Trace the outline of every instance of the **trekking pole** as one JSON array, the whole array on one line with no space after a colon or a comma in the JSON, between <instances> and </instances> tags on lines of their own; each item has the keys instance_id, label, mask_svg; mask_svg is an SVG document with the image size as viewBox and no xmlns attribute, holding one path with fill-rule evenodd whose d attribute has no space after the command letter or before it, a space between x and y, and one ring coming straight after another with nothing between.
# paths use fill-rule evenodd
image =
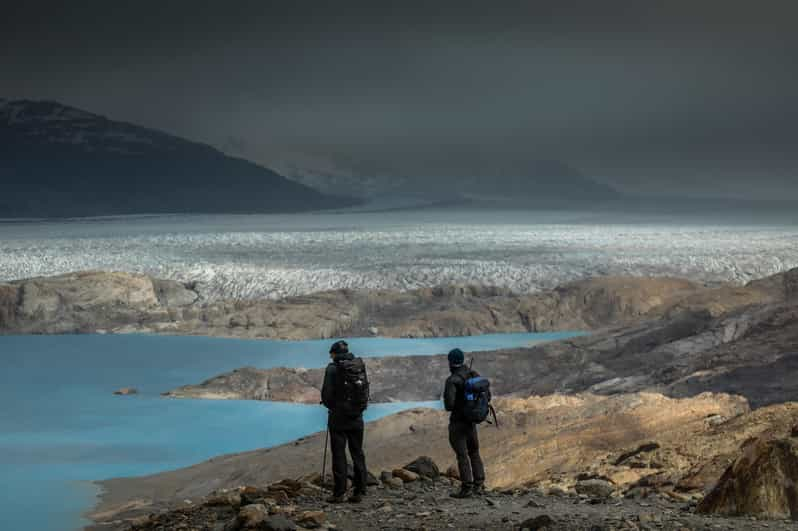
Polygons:
<instances>
[{"instance_id":1,"label":"trekking pole","mask_svg":"<svg viewBox=\"0 0 798 531\"><path fill-rule=\"evenodd\" d=\"M325 439L325 443L323 455L323 463L321 475L321 487L324 488L325 483L326 461L327 454L327 450L329 435L329 425L326 431Z\"/></svg>"}]
</instances>

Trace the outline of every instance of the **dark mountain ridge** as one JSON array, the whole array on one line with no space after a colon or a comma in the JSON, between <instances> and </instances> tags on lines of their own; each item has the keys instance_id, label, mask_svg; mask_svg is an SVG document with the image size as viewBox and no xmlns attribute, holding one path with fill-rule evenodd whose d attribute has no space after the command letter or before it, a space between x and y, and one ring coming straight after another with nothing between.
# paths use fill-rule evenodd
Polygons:
<instances>
[{"instance_id":1,"label":"dark mountain ridge","mask_svg":"<svg viewBox=\"0 0 798 531\"><path fill-rule=\"evenodd\" d=\"M326 195L246 160L230 157L210 146L186 140L163 132L113 120L51 101L0 100L0 177L5 192L0 195L0 217L59 217L121 215L151 213L257 213L303 211L348 206L358 203L353 199Z\"/></svg>"}]
</instances>

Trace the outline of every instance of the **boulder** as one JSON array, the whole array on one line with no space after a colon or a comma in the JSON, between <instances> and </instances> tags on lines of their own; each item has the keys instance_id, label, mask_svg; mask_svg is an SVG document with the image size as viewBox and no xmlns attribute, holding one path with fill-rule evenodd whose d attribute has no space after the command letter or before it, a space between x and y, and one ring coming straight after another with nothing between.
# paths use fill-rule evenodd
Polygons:
<instances>
[{"instance_id":1,"label":"boulder","mask_svg":"<svg viewBox=\"0 0 798 531\"><path fill-rule=\"evenodd\" d=\"M298 528L292 521L281 515L272 515L265 519L261 525L261 529L265 531L294 531Z\"/></svg>"},{"instance_id":2,"label":"boulder","mask_svg":"<svg viewBox=\"0 0 798 531\"><path fill-rule=\"evenodd\" d=\"M576 493L598 498L608 498L614 493L615 487L611 482L601 479L589 479L587 480L578 481L575 486Z\"/></svg>"},{"instance_id":3,"label":"boulder","mask_svg":"<svg viewBox=\"0 0 798 531\"><path fill-rule=\"evenodd\" d=\"M194 291L188 288L183 284L172 280L152 279L153 288L158 301L162 306L173 307L177 307L190 305L194 303L199 299L199 295Z\"/></svg>"},{"instance_id":4,"label":"boulder","mask_svg":"<svg viewBox=\"0 0 798 531\"><path fill-rule=\"evenodd\" d=\"M619 466L624 464L633 457L634 457L642 453L647 453L652 452L660 448L660 445L656 442L650 442L638 446L638 447L633 450L623 453L618 457L614 463L615 466Z\"/></svg>"},{"instance_id":5,"label":"boulder","mask_svg":"<svg viewBox=\"0 0 798 531\"><path fill-rule=\"evenodd\" d=\"M398 477L392 477L390 478L384 482L386 486L397 489L403 487L404 483L402 479Z\"/></svg>"},{"instance_id":6,"label":"boulder","mask_svg":"<svg viewBox=\"0 0 798 531\"><path fill-rule=\"evenodd\" d=\"M420 476L432 479L437 479L440 475L439 469L434 461L429 456L421 456L404 467L404 469L408 470L417 474Z\"/></svg>"},{"instance_id":7,"label":"boulder","mask_svg":"<svg viewBox=\"0 0 798 531\"><path fill-rule=\"evenodd\" d=\"M445 476L446 476L450 478L459 480L460 479L459 475L459 471L456 465L451 465L446 469Z\"/></svg>"},{"instance_id":8,"label":"boulder","mask_svg":"<svg viewBox=\"0 0 798 531\"><path fill-rule=\"evenodd\" d=\"M405 469L394 469L392 472L393 476L401 479L405 483L412 482L418 480L419 476L415 473Z\"/></svg>"},{"instance_id":9,"label":"boulder","mask_svg":"<svg viewBox=\"0 0 798 531\"><path fill-rule=\"evenodd\" d=\"M262 523L270 516L265 505L261 504L251 504L241 507L238 516L238 520L241 528L248 529L253 529L260 528Z\"/></svg>"},{"instance_id":10,"label":"boulder","mask_svg":"<svg viewBox=\"0 0 798 531\"><path fill-rule=\"evenodd\" d=\"M305 528L314 529L321 527L326 522L326 514L322 511L305 511L296 516L296 522Z\"/></svg>"},{"instance_id":11,"label":"boulder","mask_svg":"<svg viewBox=\"0 0 798 531\"><path fill-rule=\"evenodd\" d=\"M761 517L798 520L798 490L795 486L798 482L798 441L791 439L768 440L764 438L759 438L743 444L742 454L728 467L716 485L697 507L697 511L704 514L739 515L752 515Z\"/></svg>"},{"instance_id":12,"label":"boulder","mask_svg":"<svg viewBox=\"0 0 798 531\"><path fill-rule=\"evenodd\" d=\"M268 491L252 486L242 486L238 491L241 501L241 505L246 505L258 503L264 498L270 497L270 493Z\"/></svg>"},{"instance_id":13,"label":"boulder","mask_svg":"<svg viewBox=\"0 0 798 531\"><path fill-rule=\"evenodd\" d=\"M240 507L242 503L242 496L237 492L224 492L209 496L205 502L205 506L223 506Z\"/></svg>"},{"instance_id":14,"label":"boulder","mask_svg":"<svg viewBox=\"0 0 798 531\"><path fill-rule=\"evenodd\" d=\"M303 486L303 482L290 479L285 479L268 485L267 490L270 496L280 493L285 493L289 497L296 497L301 491Z\"/></svg>"},{"instance_id":15,"label":"boulder","mask_svg":"<svg viewBox=\"0 0 798 531\"><path fill-rule=\"evenodd\" d=\"M549 528L554 526L554 520L549 516L544 514L536 517L527 519L520 524L520 531L537 531L543 529Z\"/></svg>"}]
</instances>

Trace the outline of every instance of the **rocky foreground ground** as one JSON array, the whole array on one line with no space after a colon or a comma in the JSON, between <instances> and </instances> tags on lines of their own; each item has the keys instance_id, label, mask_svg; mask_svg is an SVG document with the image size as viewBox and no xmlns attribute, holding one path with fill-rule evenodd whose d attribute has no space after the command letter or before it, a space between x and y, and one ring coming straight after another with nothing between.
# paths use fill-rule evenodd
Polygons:
<instances>
[{"instance_id":1,"label":"rocky foreground ground","mask_svg":"<svg viewBox=\"0 0 798 531\"><path fill-rule=\"evenodd\" d=\"M687 399L674 399L647 393L608 397L593 395L535 397L497 400L500 427L484 426L480 432L482 453L489 472L489 485L494 489L532 488L544 493L576 493L581 478L599 478L612 484L612 492L618 496L643 497L651 492L686 504L702 499L738 456L745 441L760 438L768 440L788 438L798 420L798 404L779 404L750 411L744 398L709 394ZM186 499L196 501L222 489L234 489L242 485L263 486L282 479L306 476L320 471L325 435L319 433L279 447L217 457L190 467L145 477L112 479L101 483L105 491L93 518L97 521L121 520L183 506ZM404 466L416 457L421 449L445 470L455 465L446 432L446 413L428 409L415 409L387 417L367 425L366 446L369 468L375 473Z\"/></svg>"},{"instance_id":2,"label":"rocky foreground ground","mask_svg":"<svg viewBox=\"0 0 798 531\"><path fill-rule=\"evenodd\" d=\"M382 472L379 479L373 477L369 493L362 503L329 504L325 500L330 491L321 487L321 477L317 474L297 480L284 480L260 487L247 486L216 491L201 499L184 500L182 508L143 515L129 522L116 521L92 527L90 531L111 530L150 531L181 530L234 531L250 529L269 531L286 531L306 529L372 530L443 530L456 529L507 530L659 530L796 529L796 524L791 519L762 519L758 517L732 518L703 514L694 501L650 490L620 493L614 484L604 479L586 478L576 483L575 490L542 490L538 488L512 488L489 491L484 495L464 500L453 499L448 494L457 489L458 481L441 475L434 461L422 456L402 468Z\"/></svg>"}]
</instances>

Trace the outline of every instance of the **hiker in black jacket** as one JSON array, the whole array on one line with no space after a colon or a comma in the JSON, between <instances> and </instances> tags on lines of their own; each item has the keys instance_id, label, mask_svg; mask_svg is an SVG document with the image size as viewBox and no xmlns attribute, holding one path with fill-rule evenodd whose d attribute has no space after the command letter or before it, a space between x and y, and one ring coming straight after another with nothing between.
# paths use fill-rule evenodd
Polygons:
<instances>
[{"instance_id":1,"label":"hiker in black jacket","mask_svg":"<svg viewBox=\"0 0 798 531\"><path fill-rule=\"evenodd\" d=\"M331 503L340 503L344 501L347 488L347 467L346 448L348 444L353 463L354 475L353 485L355 490L348 501L358 503L366 493L366 467L363 447L364 431L363 410L365 406L352 405L345 392L344 368L347 363L362 366L365 377L365 367L360 359L350 354L346 341L338 341L331 346L330 353L332 361L327 367L321 392L322 403L329 409L328 422L332 459L334 487L332 496L326 500Z\"/></svg>"},{"instance_id":2,"label":"hiker in black jacket","mask_svg":"<svg viewBox=\"0 0 798 531\"><path fill-rule=\"evenodd\" d=\"M468 378L479 375L464 365L464 353L459 349L455 348L448 353L448 360L451 374L446 380L443 398L445 409L451 412L449 426L449 438L450 444L456 454L461 485L461 489L457 492L453 492L451 496L457 498L465 498L484 493L485 472L479 451L479 443L476 424L464 418L463 409L465 401L465 383Z\"/></svg>"}]
</instances>

